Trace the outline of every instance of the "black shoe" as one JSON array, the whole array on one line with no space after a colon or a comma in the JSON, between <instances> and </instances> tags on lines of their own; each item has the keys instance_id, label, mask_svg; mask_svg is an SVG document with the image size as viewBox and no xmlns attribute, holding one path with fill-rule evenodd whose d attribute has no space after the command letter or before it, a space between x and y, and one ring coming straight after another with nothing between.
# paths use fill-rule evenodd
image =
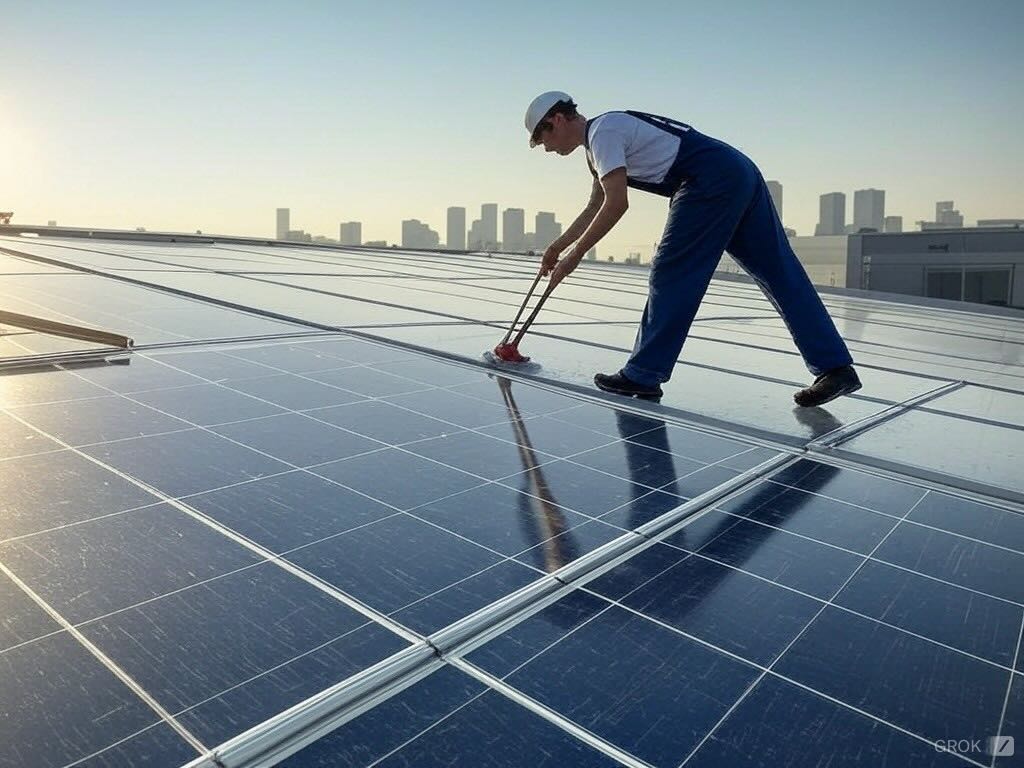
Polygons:
<instances>
[{"instance_id":1,"label":"black shoe","mask_svg":"<svg viewBox=\"0 0 1024 768\"><path fill-rule=\"evenodd\" d=\"M649 386L640 384L631 380L621 372L613 374L605 374L599 373L594 376L594 383L601 390L627 396L650 397L660 398L663 394L660 386Z\"/></svg>"},{"instance_id":2,"label":"black shoe","mask_svg":"<svg viewBox=\"0 0 1024 768\"><path fill-rule=\"evenodd\" d=\"M848 365L830 370L817 377L812 385L795 393L794 400L799 406L806 407L820 406L837 398L854 392L860 389L862 385L856 372L852 366Z\"/></svg>"}]
</instances>

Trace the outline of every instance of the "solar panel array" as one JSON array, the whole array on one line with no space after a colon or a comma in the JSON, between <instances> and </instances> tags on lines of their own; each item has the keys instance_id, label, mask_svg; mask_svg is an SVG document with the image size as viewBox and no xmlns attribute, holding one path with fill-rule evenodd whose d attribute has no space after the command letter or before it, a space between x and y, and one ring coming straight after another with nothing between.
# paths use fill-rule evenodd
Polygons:
<instances>
[{"instance_id":1,"label":"solar panel array","mask_svg":"<svg viewBox=\"0 0 1024 768\"><path fill-rule=\"evenodd\" d=\"M587 387L591 373L623 363L645 295L643 271L586 263L551 299L522 348L544 364L537 376L494 371L478 355L499 340L532 277L535 263L511 256L214 244L0 238L0 308L125 333L138 344L127 360L0 368L0 765L99 766L626 765L630 766L1015 765L1011 737L1024 717L1024 580L1024 412L1020 374L1024 320L1007 315L912 306L845 294L825 297L860 366L865 390L821 409L796 410L789 395L808 378L779 319L756 290L742 283L715 281L661 404L603 396ZM5 336L18 358L56 348Z\"/></svg>"}]
</instances>

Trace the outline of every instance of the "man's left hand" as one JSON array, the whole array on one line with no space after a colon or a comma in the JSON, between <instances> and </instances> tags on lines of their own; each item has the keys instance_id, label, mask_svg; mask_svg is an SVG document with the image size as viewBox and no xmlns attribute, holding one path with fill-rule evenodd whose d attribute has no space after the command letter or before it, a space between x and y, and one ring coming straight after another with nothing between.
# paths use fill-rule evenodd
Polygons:
<instances>
[{"instance_id":1,"label":"man's left hand","mask_svg":"<svg viewBox=\"0 0 1024 768\"><path fill-rule=\"evenodd\" d=\"M553 288L572 272L576 269L582 259L577 253L576 249L573 248L559 260L551 272L550 283L550 287Z\"/></svg>"}]
</instances>

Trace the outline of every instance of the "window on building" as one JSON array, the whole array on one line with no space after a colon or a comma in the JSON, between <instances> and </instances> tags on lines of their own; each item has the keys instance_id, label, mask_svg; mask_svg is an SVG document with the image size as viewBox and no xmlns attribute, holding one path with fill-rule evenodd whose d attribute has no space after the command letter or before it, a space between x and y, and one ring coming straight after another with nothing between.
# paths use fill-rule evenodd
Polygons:
<instances>
[{"instance_id":1,"label":"window on building","mask_svg":"<svg viewBox=\"0 0 1024 768\"><path fill-rule=\"evenodd\" d=\"M1009 269L976 269L968 268L965 273L964 288L964 300L986 304L1004 306L1008 305L1011 280L1011 273Z\"/></svg>"},{"instance_id":2,"label":"window on building","mask_svg":"<svg viewBox=\"0 0 1024 768\"><path fill-rule=\"evenodd\" d=\"M962 301L963 291L963 271L960 267L954 269L928 269L927 277L926 295L930 298L936 298Z\"/></svg>"},{"instance_id":3,"label":"window on building","mask_svg":"<svg viewBox=\"0 0 1024 768\"><path fill-rule=\"evenodd\" d=\"M1010 268L983 267L960 267L929 268L926 272L926 295L931 298L936 298L1004 306L1009 305L1012 279L1012 272Z\"/></svg>"}]
</instances>

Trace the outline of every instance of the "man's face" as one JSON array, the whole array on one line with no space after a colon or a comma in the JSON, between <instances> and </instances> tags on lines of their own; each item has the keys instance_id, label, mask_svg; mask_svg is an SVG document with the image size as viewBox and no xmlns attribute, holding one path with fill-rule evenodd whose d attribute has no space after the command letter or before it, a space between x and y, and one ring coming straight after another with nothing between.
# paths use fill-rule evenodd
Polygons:
<instances>
[{"instance_id":1,"label":"man's face","mask_svg":"<svg viewBox=\"0 0 1024 768\"><path fill-rule=\"evenodd\" d=\"M568 121L564 114L555 114L538 124L539 133L538 142L544 146L545 152L556 152L561 155L567 155L575 149Z\"/></svg>"}]
</instances>

